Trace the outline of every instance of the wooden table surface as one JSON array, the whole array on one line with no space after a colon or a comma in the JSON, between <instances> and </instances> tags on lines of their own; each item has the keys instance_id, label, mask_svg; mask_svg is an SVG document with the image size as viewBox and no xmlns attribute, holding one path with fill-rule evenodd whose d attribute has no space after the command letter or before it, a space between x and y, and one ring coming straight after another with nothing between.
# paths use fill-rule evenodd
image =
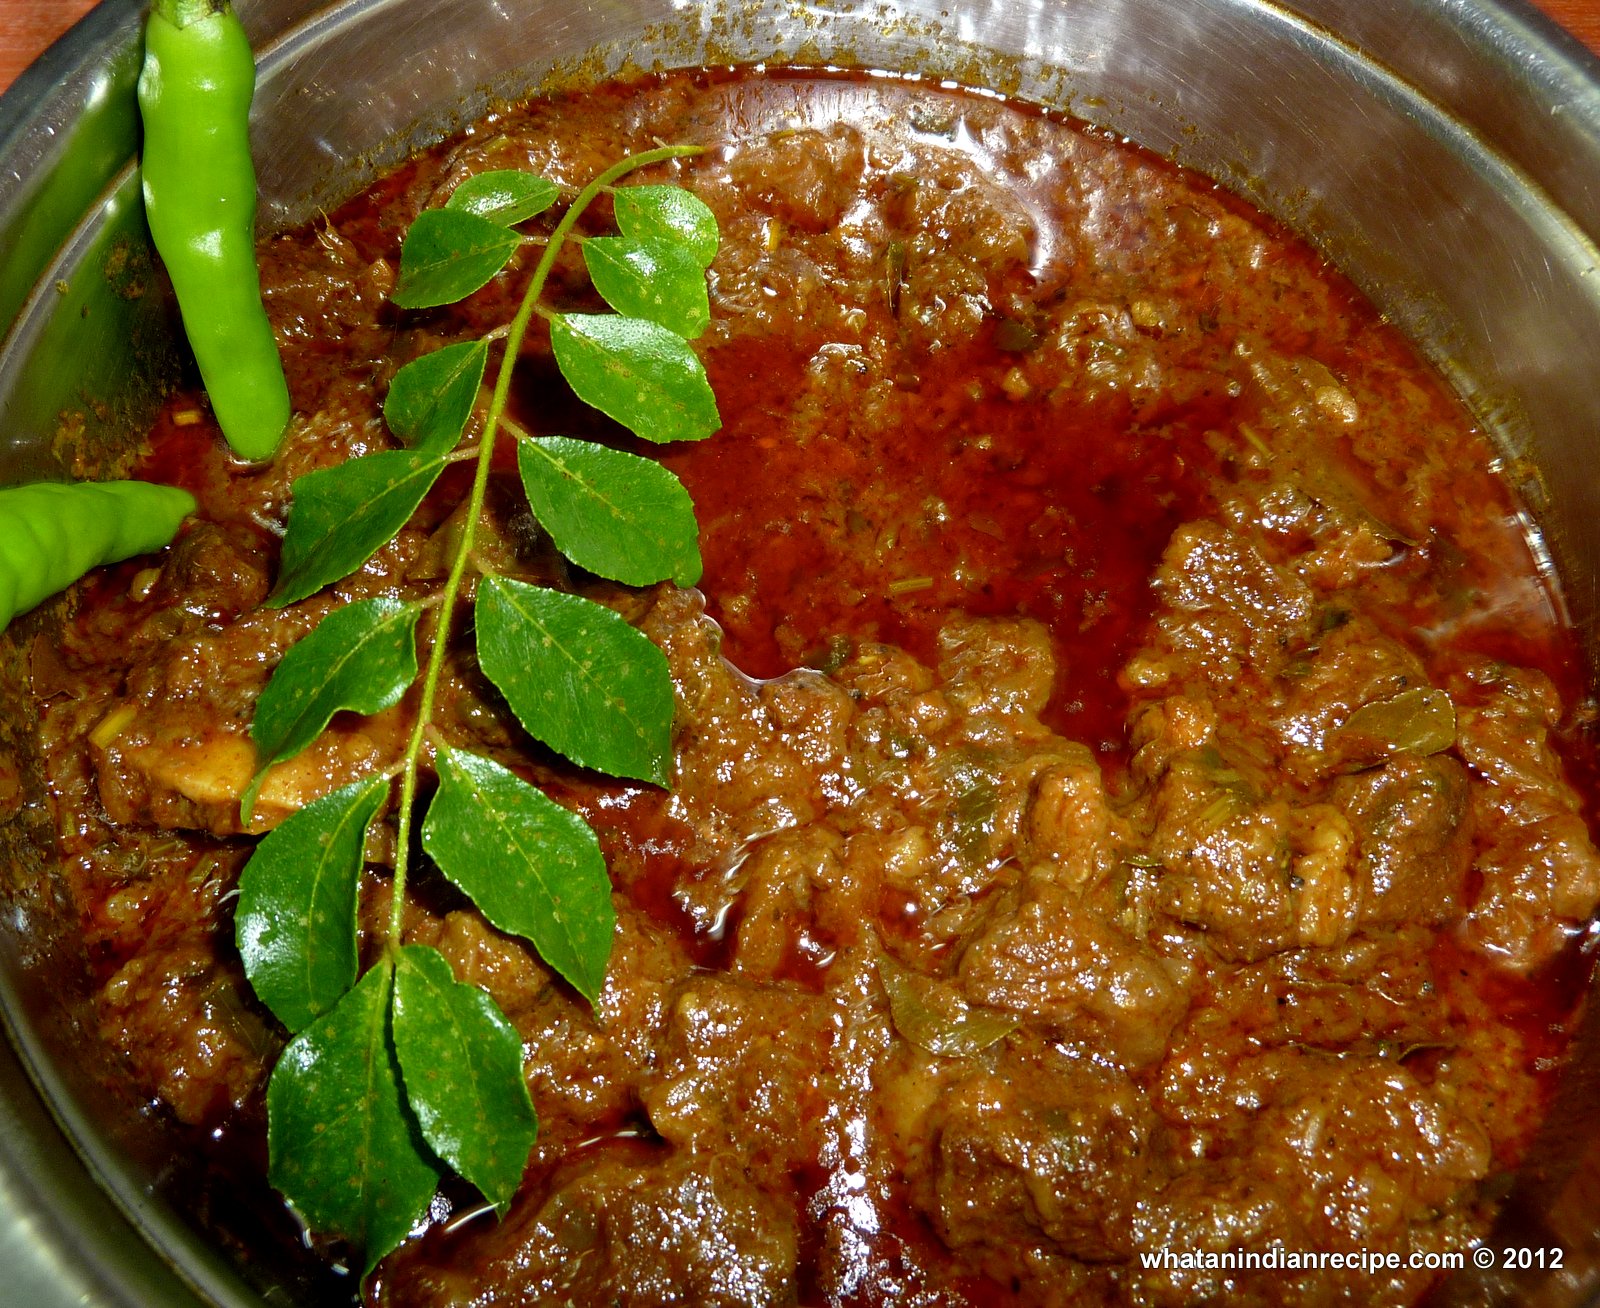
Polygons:
<instances>
[{"instance_id":1,"label":"wooden table surface","mask_svg":"<svg viewBox=\"0 0 1600 1308\"><path fill-rule=\"evenodd\" d=\"M4 89L33 58L92 6L93 0L0 0L0 89ZM1536 4L1554 17L1593 49L1600 53L1600 0L1535 0ZM1370 0L1371 3L1384 3L1388 0Z\"/></svg>"}]
</instances>

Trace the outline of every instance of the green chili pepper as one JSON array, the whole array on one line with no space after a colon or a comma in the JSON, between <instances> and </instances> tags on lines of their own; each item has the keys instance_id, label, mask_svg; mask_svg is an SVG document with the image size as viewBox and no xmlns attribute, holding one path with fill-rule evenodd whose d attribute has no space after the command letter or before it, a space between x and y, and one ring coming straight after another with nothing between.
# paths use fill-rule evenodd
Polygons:
<instances>
[{"instance_id":1,"label":"green chili pepper","mask_svg":"<svg viewBox=\"0 0 1600 1308\"><path fill-rule=\"evenodd\" d=\"M86 574L91 568L160 549L171 541L184 517L195 509L194 496L178 488L137 481L97 483L40 483L0 489L0 632L17 613L27 611Z\"/></svg>"},{"instance_id":2,"label":"green chili pepper","mask_svg":"<svg viewBox=\"0 0 1600 1308\"><path fill-rule=\"evenodd\" d=\"M248 137L248 112L255 84L255 63L242 25L226 0L158 0L147 24L145 57L137 89L145 129L141 179L151 236L172 278L187 335L220 426L231 447L243 458L262 461L273 453L290 419L290 400L274 337L262 304L254 241L256 184Z\"/></svg>"}]
</instances>

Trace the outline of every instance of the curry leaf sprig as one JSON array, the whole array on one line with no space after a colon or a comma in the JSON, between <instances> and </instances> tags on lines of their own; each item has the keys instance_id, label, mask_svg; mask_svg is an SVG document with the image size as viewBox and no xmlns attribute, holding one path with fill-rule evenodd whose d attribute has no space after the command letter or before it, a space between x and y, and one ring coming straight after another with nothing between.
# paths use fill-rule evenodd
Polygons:
<instances>
[{"instance_id":1,"label":"curry leaf sprig","mask_svg":"<svg viewBox=\"0 0 1600 1308\"><path fill-rule=\"evenodd\" d=\"M363 777L298 809L262 841L242 874L235 932L251 985L292 1034L267 1086L270 1177L312 1229L347 1238L371 1269L419 1223L447 1169L472 1182L503 1215L516 1190L537 1129L518 1032L486 991L457 980L443 954L403 937L413 839L495 928L528 939L546 963L594 1005L602 989L614 925L607 868L594 830L507 767L448 741L433 720L458 608L465 609L474 544L502 428L516 435L518 472L531 510L558 549L581 569L627 585L698 581L701 568L693 506L678 479L654 461L567 436L533 437L504 422L513 368L535 312L547 318L559 372L579 397L649 441L704 439L720 424L705 372L689 342L709 323L705 274L719 241L713 214L689 192L669 185L615 185L635 169L696 152L667 146L625 158L582 189L549 232L508 329L431 352L396 372L383 411L401 448L360 457L296 480L272 604L291 605L352 574L401 530L450 462L471 456L476 470L442 590L423 599L386 596L337 608L284 656L258 701L252 729L260 766L240 805L248 823L274 768L307 748L340 712L374 715L410 699L411 728L397 769ZM670 780L673 689L663 653L610 607L490 572L478 578L470 601L478 665L528 732L578 765L663 786ZM480 289L537 240L517 228L555 205L559 188L535 174L499 170L462 183L444 207L419 214L404 239L394 303L408 310L454 303ZM591 202L611 191L618 235L585 237L581 248L591 281L613 313L553 312L540 299L560 251ZM390 907L363 971L357 918L367 849L394 790ZM459 452L498 340L503 350L475 453ZM430 756L438 785L423 814L423 769Z\"/></svg>"}]
</instances>

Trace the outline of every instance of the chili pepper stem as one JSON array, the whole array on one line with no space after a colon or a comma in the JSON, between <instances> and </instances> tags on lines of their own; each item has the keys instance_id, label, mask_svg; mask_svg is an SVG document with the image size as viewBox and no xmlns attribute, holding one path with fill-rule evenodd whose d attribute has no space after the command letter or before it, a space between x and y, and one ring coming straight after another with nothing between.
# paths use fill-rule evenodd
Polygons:
<instances>
[{"instance_id":1,"label":"chili pepper stem","mask_svg":"<svg viewBox=\"0 0 1600 1308\"><path fill-rule=\"evenodd\" d=\"M153 13L180 30L213 15L228 12L231 7L228 0L157 0L153 6Z\"/></svg>"}]
</instances>

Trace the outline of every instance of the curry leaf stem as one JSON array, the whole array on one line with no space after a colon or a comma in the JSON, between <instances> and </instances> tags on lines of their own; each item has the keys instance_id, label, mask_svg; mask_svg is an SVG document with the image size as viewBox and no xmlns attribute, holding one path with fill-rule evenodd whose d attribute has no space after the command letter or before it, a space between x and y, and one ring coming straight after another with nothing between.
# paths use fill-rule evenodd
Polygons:
<instances>
[{"instance_id":1,"label":"curry leaf stem","mask_svg":"<svg viewBox=\"0 0 1600 1308\"><path fill-rule=\"evenodd\" d=\"M588 206L615 182L638 168L700 153L703 146L663 146L627 157L596 176L577 196L554 228L529 281L517 313L505 333L505 350L485 419L465 521L446 582L439 596L438 616L423 679L417 712L402 760L395 857L385 952L392 957L401 947L410 850L422 754L431 726L434 706L448 648L454 612L474 546L476 531L487 493L498 429L509 400L512 373L529 325L563 244Z\"/></svg>"}]
</instances>

